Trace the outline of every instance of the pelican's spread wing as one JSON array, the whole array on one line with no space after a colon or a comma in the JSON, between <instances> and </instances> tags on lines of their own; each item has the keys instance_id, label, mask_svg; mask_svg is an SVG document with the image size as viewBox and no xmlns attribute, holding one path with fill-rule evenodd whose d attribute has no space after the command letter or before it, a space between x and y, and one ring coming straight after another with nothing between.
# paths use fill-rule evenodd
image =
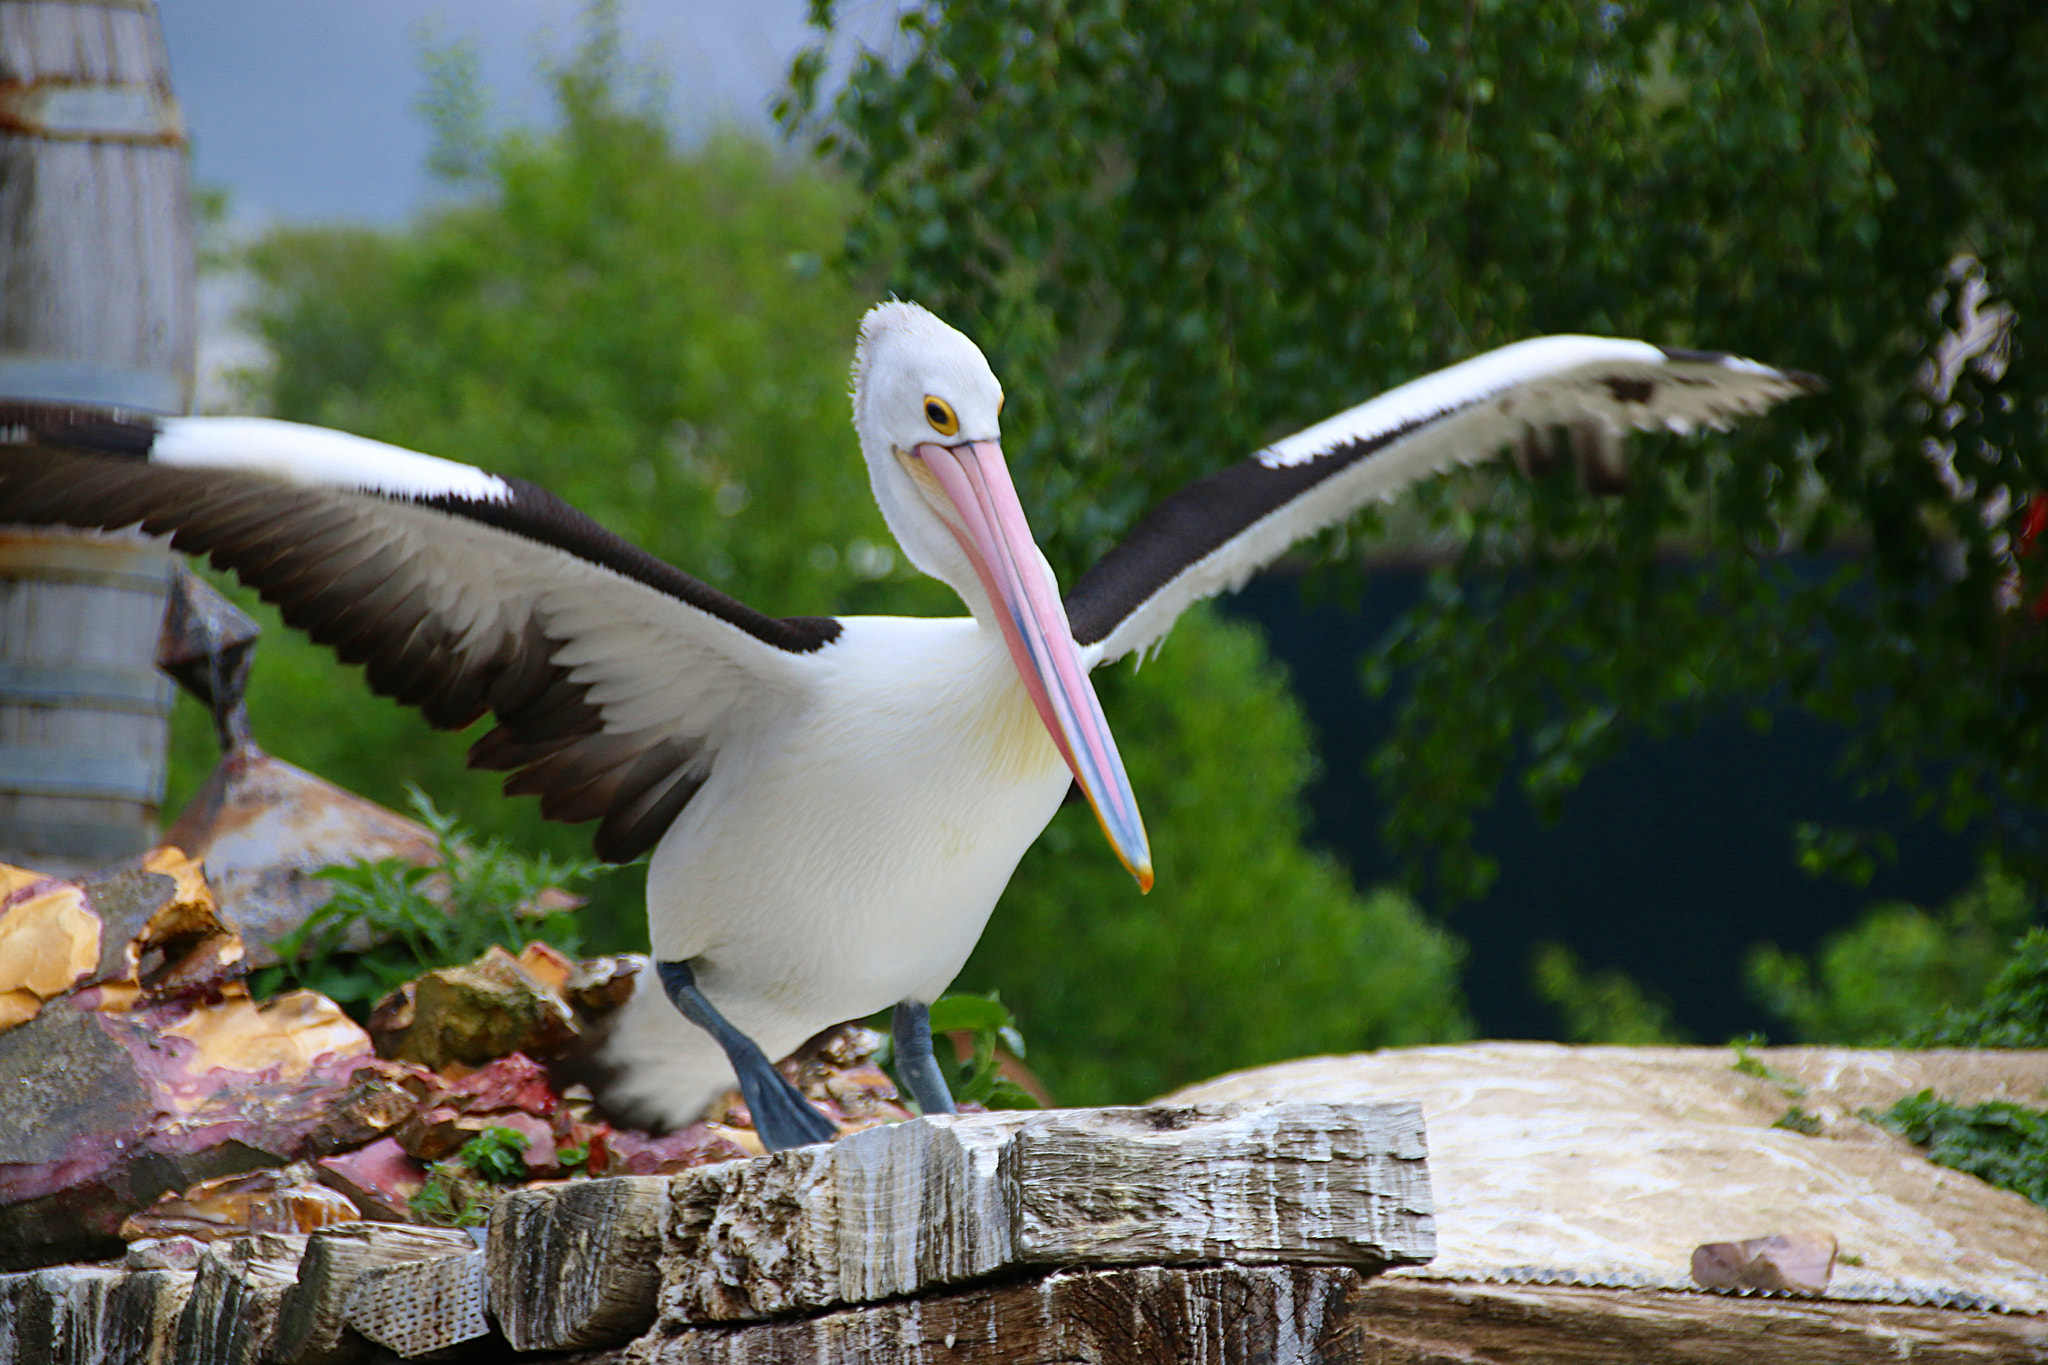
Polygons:
<instances>
[{"instance_id":1,"label":"pelican's spread wing","mask_svg":"<svg viewBox=\"0 0 2048 1365\"><path fill-rule=\"evenodd\" d=\"M1410 485L1444 469L1488 459L1507 446L1546 444L1557 430L1603 445L1632 429L1719 427L1821 385L1813 378L1721 354L1668 350L1636 341L1562 335L1519 342L1413 381L1285 439L1172 495L1146 515L1130 534L1077 582L1065 601L1076 640L1098 664L1158 642L1189 604L1237 587L1295 543L1377 501L1389 501Z\"/></svg>"},{"instance_id":2,"label":"pelican's spread wing","mask_svg":"<svg viewBox=\"0 0 2048 1365\"><path fill-rule=\"evenodd\" d=\"M620 539L550 494L526 482L328 430L256 418L182 418L153 423L65 422L8 412L0 423L0 522L111 529L137 525L193 555L208 554L279 607L286 620L364 671L373 689L420 709L435 726L459 730L489 711L498 723L471 748L472 765L508 772L507 792L538 796L549 819L602 822L594 840L599 856L623 862L652 847L705 780L719 747L806 685L804 661L840 634L831 618L780 620L762 615Z\"/></svg>"}]
</instances>

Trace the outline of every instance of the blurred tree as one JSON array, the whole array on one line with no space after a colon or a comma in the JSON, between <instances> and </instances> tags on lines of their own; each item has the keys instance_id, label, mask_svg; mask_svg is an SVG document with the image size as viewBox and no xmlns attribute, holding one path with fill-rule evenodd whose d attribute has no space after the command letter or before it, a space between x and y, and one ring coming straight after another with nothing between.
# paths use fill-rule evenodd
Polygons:
<instances>
[{"instance_id":1,"label":"blurred tree","mask_svg":"<svg viewBox=\"0 0 2048 1365\"><path fill-rule=\"evenodd\" d=\"M1711 707L1791 705L1852 728L1846 764L1864 784L1896 784L2037 876L2048 863L2048 634L2041 605L2048 556L2030 555L2048 419L2048 344L2047 10L2026 0L1762 0L1741 6L1448 0L1243 5L1226 0L927 0L903 14L889 53L856 52L843 88L829 90L840 21L830 0L817 0L818 45L797 59L782 114L866 192L848 251L996 346L1016 399L1012 462L1065 574L1087 564L1161 494L1337 407L1470 353L1537 332L1596 332L1736 350L1825 375L1833 390L1727 437L1639 441L1629 497L1596 500L1567 479L1527 481L1486 469L1429 488L1419 503L1461 550L1381 660L1378 677L1406 679L1399 729L1376 764L1392 796L1387 838L1448 901L1484 890L1493 866L1472 841L1473 818L1511 774L1548 811L1626 734L1692 724ZM1854 840L1809 840L1815 862L1856 863ZM1781 557L1798 549L1834 554L1819 573Z\"/></svg>"},{"instance_id":2,"label":"blurred tree","mask_svg":"<svg viewBox=\"0 0 2048 1365\"><path fill-rule=\"evenodd\" d=\"M855 205L844 181L729 132L689 150L675 145L655 88L621 58L615 17L597 4L581 47L553 72L558 128L488 133L471 62L458 50L440 57L427 110L441 136L434 163L452 182L452 201L398 232L299 227L271 232L250 253L260 292L252 317L274 360L251 389L278 416L329 425L529 478L558 492L622 534L765 610L958 614L959 601L900 562L873 502L849 424L845 380L858 318L877 291L829 260ZM1141 901L1095 831L1067 817L1018 875L971 977L1019 1007L1035 1064L1079 1095L1133 1100L1216 1067L1276 1059L1310 1049L1461 1036L1456 943L1395 898L1362 902L1328 860L1300 847L1299 789L1310 769L1305 728L1283 683L1245 629L1191 619L1168 662L1103 682L1122 750L1152 819L1161 890ZM436 735L268 615L250 700L256 738L280 755L390 804L413 782L474 827L520 848L585 853L587 830L542 825L534 803L496 798L497 777L461 768L468 737ZM612 918L592 938L644 937L636 878L617 878L598 895ZM202 721L186 715L180 780L189 787L214 757Z\"/></svg>"},{"instance_id":3,"label":"blurred tree","mask_svg":"<svg viewBox=\"0 0 2048 1365\"><path fill-rule=\"evenodd\" d=\"M1569 1042L1623 1044L1672 1044L1692 1041L1673 1022L1670 1001L1645 989L1624 972L1615 969L1588 971L1577 955L1559 943L1543 943L1535 950L1531 966L1536 993L1560 1015L1562 1038Z\"/></svg>"},{"instance_id":4,"label":"blurred tree","mask_svg":"<svg viewBox=\"0 0 2048 1365\"><path fill-rule=\"evenodd\" d=\"M1300 792L1314 768L1306 721L1256 628L1197 609L1182 620L1168 647L1136 673L1118 668L1095 676L1152 832L1157 886L1145 900L1122 894L1120 870L1085 803L1069 805L1028 854L961 979L963 989L997 989L1023 1020L1032 1048L1028 1059L1063 1105L1132 1102L1224 1071L1309 1054L1470 1037L1457 986L1462 947L1396 891L1358 897L1341 866L1303 848Z\"/></svg>"},{"instance_id":5,"label":"blurred tree","mask_svg":"<svg viewBox=\"0 0 2048 1365\"><path fill-rule=\"evenodd\" d=\"M1936 912L1900 902L1874 906L1855 926L1827 937L1810 960L1767 943L1754 946L1745 965L1751 991L1787 1025L1791 1038L1803 1042L1874 1046L1894 1045L1926 1032L1934 1020L1978 1006L1991 984L2014 959L2014 941L2035 919L2036 898L2021 880L1992 869ZM1957 1036L1949 1042L1984 1041Z\"/></svg>"}]
</instances>

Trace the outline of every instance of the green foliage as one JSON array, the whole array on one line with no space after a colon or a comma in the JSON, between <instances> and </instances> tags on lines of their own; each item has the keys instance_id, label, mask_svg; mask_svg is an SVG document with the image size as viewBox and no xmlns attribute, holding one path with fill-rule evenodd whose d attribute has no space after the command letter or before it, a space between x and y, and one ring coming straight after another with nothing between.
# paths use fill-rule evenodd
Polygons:
<instances>
[{"instance_id":1,"label":"green foliage","mask_svg":"<svg viewBox=\"0 0 2048 1365\"><path fill-rule=\"evenodd\" d=\"M1772 1127L1798 1133L1805 1136L1819 1136L1824 1129L1824 1122L1819 1116L1795 1104L1789 1107L1783 1115L1772 1123Z\"/></svg>"},{"instance_id":2,"label":"green foliage","mask_svg":"<svg viewBox=\"0 0 2048 1365\"><path fill-rule=\"evenodd\" d=\"M307 920L275 945L281 962L258 973L254 989L262 996L290 986L313 988L359 1015L394 988L423 971L471 962L494 944L515 952L528 941L543 940L573 956L581 947L581 930L573 913L534 913L545 892L563 890L597 872L599 864L519 854L494 840L478 841L416 788L409 794L413 813L433 834L436 850L434 862L424 867L393 858L323 868L319 874L335 891ZM375 946L354 954L343 945L361 929Z\"/></svg>"},{"instance_id":3,"label":"green foliage","mask_svg":"<svg viewBox=\"0 0 2048 1365\"><path fill-rule=\"evenodd\" d=\"M1638 441L1628 498L1595 499L1568 477L1531 481L1480 470L1433 488L1419 503L1463 551L1387 648L1381 677L1407 676L1399 726L1375 765L1394 799L1386 834L1420 879L1453 899L1482 891L1494 868L1473 844L1474 816L1511 777L1547 812L1629 734L1691 726L1710 710L1781 703L1852 727L1845 765L1863 785L1895 784L1956 828L1972 824L2040 871L2048 787L2048 625L2012 604L2042 591L2048 556L2007 557L2025 494L2048 476L2048 370L1988 353L1956 370L1946 399L1929 398L1920 370L1978 278L2015 310L2011 354L2048 355L2048 101L2048 11L2022 0L1854 0L1833 6L1771 0L1738 6L1527 4L1245 5L1229 0L928 0L905 13L890 52L857 54L843 90L824 96L837 7L815 6L821 49L798 59L783 114L867 192L848 250L993 345L1021 434L1008 443L1027 504L1042 511L1063 571L1086 564L1163 493L1337 407L1484 348L1534 333L1593 332L1736 350L1823 374L1831 391L1725 437ZM1780 559L1786 549L1842 552L1819 572Z\"/></svg>"},{"instance_id":4,"label":"green foliage","mask_svg":"<svg viewBox=\"0 0 2048 1365\"><path fill-rule=\"evenodd\" d=\"M1394 892L1360 897L1335 861L1302 848L1299 791L1312 772L1306 723L1255 629L1198 609L1184 618L1164 650L1139 670L1120 667L1095 676L1151 834L1157 887L1142 899L1117 863L1085 804L1066 807L1026 857L960 980L964 989L997 989L1032 1026L1032 1065L1062 1104L1128 1103L1227 1070L1313 1053L1457 1039L1471 1034L1456 985L1462 945Z\"/></svg>"},{"instance_id":5,"label":"green foliage","mask_svg":"<svg viewBox=\"0 0 2048 1365\"><path fill-rule=\"evenodd\" d=\"M2034 898L2023 882L2009 873L1991 870L1935 913L1902 902L1875 906L1853 926L1826 938L1810 960L1767 943L1755 945L1744 966L1751 992L1803 1042L1857 1045L1892 1045L1924 1033L1947 1013L1956 1021L1946 1029L1952 1042L1986 1046L1985 1024L1963 1025L1961 1011L1981 999L1995 977L2015 964L2014 939L2034 916ZM2030 1017L2039 1022L2044 1014L2037 1000Z\"/></svg>"},{"instance_id":6,"label":"green foliage","mask_svg":"<svg viewBox=\"0 0 2048 1365\"><path fill-rule=\"evenodd\" d=\"M530 1140L517 1130L490 1126L459 1148L455 1160L479 1178L498 1183L506 1183L523 1179L526 1171L524 1155Z\"/></svg>"},{"instance_id":7,"label":"green foliage","mask_svg":"<svg viewBox=\"0 0 2048 1365\"><path fill-rule=\"evenodd\" d=\"M1014 1016L1001 1002L997 992L985 995L953 994L943 996L930 1007L930 1025L935 1038L965 1032L972 1037L971 1055L960 1063L947 1083L956 1102L979 1104L990 1110L1038 1109L1038 1100L1002 1073L1002 1051L1021 1060L1026 1056L1025 1041ZM876 1060L895 1077L893 1053L885 1019L877 1022L885 1038ZM899 1093L908 1096L908 1090L898 1078Z\"/></svg>"},{"instance_id":8,"label":"green foliage","mask_svg":"<svg viewBox=\"0 0 2048 1365\"><path fill-rule=\"evenodd\" d=\"M1929 1090L1901 1099L1883 1113L1862 1115L1927 1150L1929 1159L2015 1193L2048 1208L2048 1112L2002 1101L1963 1106L1937 1097Z\"/></svg>"},{"instance_id":9,"label":"green foliage","mask_svg":"<svg viewBox=\"0 0 2048 1365\"><path fill-rule=\"evenodd\" d=\"M464 1144L451 1158L430 1165L424 1185L408 1201L409 1210L418 1222L447 1227L479 1227L487 1224L498 1194L495 1187L525 1180L528 1169L523 1156L530 1140L516 1129L488 1127Z\"/></svg>"},{"instance_id":10,"label":"green foliage","mask_svg":"<svg viewBox=\"0 0 2048 1365\"><path fill-rule=\"evenodd\" d=\"M1980 1004L1947 1009L1910 1039L1921 1046L1948 1046L2030 1048L2048 1047L2048 930L2036 926L2022 935L2010 951L2010 959L1989 985Z\"/></svg>"},{"instance_id":11,"label":"green foliage","mask_svg":"<svg viewBox=\"0 0 2048 1365\"><path fill-rule=\"evenodd\" d=\"M1560 1013L1564 1040L1587 1043L1654 1044L1688 1042L1682 1030L1673 1025L1669 1000L1645 990L1619 969L1589 973L1576 955L1560 943L1540 944L1533 955L1532 976L1537 995Z\"/></svg>"},{"instance_id":12,"label":"green foliage","mask_svg":"<svg viewBox=\"0 0 2048 1365\"><path fill-rule=\"evenodd\" d=\"M1806 1092L1805 1086L1789 1075L1770 1066L1753 1055L1751 1049L1765 1045L1765 1041L1759 1034L1733 1040L1730 1045L1736 1053L1736 1060L1730 1064L1729 1070L1735 1073L1769 1081L1775 1085L1790 1098L1802 1098Z\"/></svg>"}]
</instances>

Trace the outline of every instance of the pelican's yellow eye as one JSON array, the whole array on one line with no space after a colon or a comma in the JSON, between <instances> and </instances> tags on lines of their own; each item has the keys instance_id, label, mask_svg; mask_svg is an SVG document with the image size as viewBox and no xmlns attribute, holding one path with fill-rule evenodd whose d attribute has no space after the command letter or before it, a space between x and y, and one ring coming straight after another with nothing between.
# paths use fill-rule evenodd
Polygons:
<instances>
[{"instance_id":1,"label":"pelican's yellow eye","mask_svg":"<svg viewBox=\"0 0 2048 1365\"><path fill-rule=\"evenodd\" d=\"M925 399L924 411L930 425L942 436L951 436L957 434L959 427L957 416L951 406L942 399L928 395Z\"/></svg>"}]
</instances>

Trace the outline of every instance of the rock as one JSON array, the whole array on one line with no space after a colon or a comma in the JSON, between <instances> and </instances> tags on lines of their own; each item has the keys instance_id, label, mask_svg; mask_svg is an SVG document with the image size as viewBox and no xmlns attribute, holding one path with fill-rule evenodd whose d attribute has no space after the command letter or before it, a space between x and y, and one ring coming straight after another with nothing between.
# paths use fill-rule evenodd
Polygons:
<instances>
[{"instance_id":1,"label":"rock","mask_svg":"<svg viewBox=\"0 0 2048 1365\"><path fill-rule=\"evenodd\" d=\"M396 1138L385 1137L357 1151L320 1159L314 1163L318 1180L349 1197L367 1218L400 1223L413 1221L409 1202L425 1186L426 1168L402 1149Z\"/></svg>"},{"instance_id":2,"label":"rock","mask_svg":"<svg viewBox=\"0 0 2048 1365\"><path fill-rule=\"evenodd\" d=\"M197 867L174 848L158 848L145 857L140 866L77 883L8 867L0 886L0 1031L28 1021L50 1000L80 987L98 987L91 1002L95 1008L126 1008L144 994L156 998L218 989L241 974L243 951L233 926L221 918Z\"/></svg>"},{"instance_id":3,"label":"rock","mask_svg":"<svg viewBox=\"0 0 2048 1365\"><path fill-rule=\"evenodd\" d=\"M173 846L152 849L137 867L87 879L79 885L104 926L101 963L95 981L131 983L153 998L213 990L246 971L245 950L236 924L222 914L196 862Z\"/></svg>"},{"instance_id":4,"label":"rock","mask_svg":"<svg viewBox=\"0 0 2048 1365\"><path fill-rule=\"evenodd\" d=\"M1939 1165L1856 1113L1932 1087L1961 1104L2003 1099L2034 1105L2048 1089L2048 1050L1640 1047L1484 1042L1306 1059L1217 1078L1168 1097L1185 1103L1265 1099L1418 1100L1429 1115L1430 1173L1438 1199L1440 1254L1429 1266L1389 1274L1461 1285L1517 1279L1564 1285L1622 1284L1700 1298L1689 1268L1694 1249L1732 1228L1826 1228L1843 1249L1828 1286L1828 1298L1911 1303L1974 1302L2019 1314L2048 1315L2048 1209ZM1842 1115L1820 1139L1772 1126L1794 1100L1813 1113Z\"/></svg>"},{"instance_id":5,"label":"rock","mask_svg":"<svg viewBox=\"0 0 2048 1365\"><path fill-rule=\"evenodd\" d=\"M675 1133L654 1137L628 1130L614 1130L605 1134L601 1151L593 1150L591 1158L592 1174L607 1176L643 1176L674 1173L696 1167L755 1155L733 1139L732 1130L700 1122Z\"/></svg>"},{"instance_id":6,"label":"rock","mask_svg":"<svg viewBox=\"0 0 2048 1365\"><path fill-rule=\"evenodd\" d=\"M122 1219L169 1191L183 1190L213 1177L283 1164L307 1154L308 1139L337 1097L348 1093L369 1041L330 1004L303 992L258 1008L244 997L218 1002L151 1005L120 1013L91 1009L87 991L59 998L29 1022L0 1035L0 1094L9 1098L10 1122L0 1125L0 1270L118 1253Z\"/></svg>"},{"instance_id":7,"label":"rock","mask_svg":"<svg viewBox=\"0 0 2048 1365\"><path fill-rule=\"evenodd\" d=\"M632 995L639 970L639 960L631 955L580 960L559 989L585 1024L604 1018L620 1007Z\"/></svg>"},{"instance_id":8,"label":"rock","mask_svg":"<svg viewBox=\"0 0 2048 1365\"><path fill-rule=\"evenodd\" d=\"M440 1083L434 1074L411 1064L378 1059L367 1061L353 1073L349 1090L336 1099L308 1136L307 1149L310 1156L325 1156L361 1147L387 1135L414 1116L422 1100L438 1091Z\"/></svg>"},{"instance_id":9,"label":"rock","mask_svg":"<svg viewBox=\"0 0 2048 1365\"><path fill-rule=\"evenodd\" d=\"M1742 1241L1705 1244L1694 1250L1691 1259L1691 1276L1699 1286L1711 1289L1777 1291L1816 1295L1826 1292L1839 1247L1835 1235L1821 1231L1771 1235Z\"/></svg>"},{"instance_id":10,"label":"rock","mask_svg":"<svg viewBox=\"0 0 2048 1365\"><path fill-rule=\"evenodd\" d=\"M0 903L0 1031L25 1022L39 1013L44 1003L91 978L100 963L101 925L77 885L40 879L23 886Z\"/></svg>"},{"instance_id":11,"label":"rock","mask_svg":"<svg viewBox=\"0 0 2048 1365\"><path fill-rule=\"evenodd\" d=\"M511 1128L530 1138L529 1159L538 1153L547 1169L554 1169L555 1118L562 1102L544 1069L521 1053L514 1053L447 1084L411 1117L395 1135L408 1153L425 1161L442 1160L489 1127Z\"/></svg>"},{"instance_id":12,"label":"rock","mask_svg":"<svg viewBox=\"0 0 2048 1365\"><path fill-rule=\"evenodd\" d=\"M477 1067L514 1051L543 1056L558 1053L579 1036L579 1025L566 1003L502 948L494 947L471 965L427 972L411 984L409 1006L386 1000L372 1016L371 1027L380 1055L416 1063L438 1070L457 1063Z\"/></svg>"},{"instance_id":13,"label":"rock","mask_svg":"<svg viewBox=\"0 0 2048 1365\"><path fill-rule=\"evenodd\" d=\"M331 865L390 857L425 867L438 859L438 851L430 830L244 743L226 753L164 837L203 864L220 903L249 937L251 967L277 961L272 945L283 939L328 901L332 887L314 874ZM359 924L344 935L341 947L357 952L374 945L369 932Z\"/></svg>"},{"instance_id":14,"label":"rock","mask_svg":"<svg viewBox=\"0 0 2048 1365\"><path fill-rule=\"evenodd\" d=\"M323 1227L360 1220L362 1214L347 1196L315 1182L311 1168L301 1162L284 1167L224 1176L202 1182L180 1194L166 1194L153 1205L127 1218L120 1229L120 1236L129 1241L175 1237L211 1242L252 1233L308 1233Z\"/></svg>"}]
</instances>

